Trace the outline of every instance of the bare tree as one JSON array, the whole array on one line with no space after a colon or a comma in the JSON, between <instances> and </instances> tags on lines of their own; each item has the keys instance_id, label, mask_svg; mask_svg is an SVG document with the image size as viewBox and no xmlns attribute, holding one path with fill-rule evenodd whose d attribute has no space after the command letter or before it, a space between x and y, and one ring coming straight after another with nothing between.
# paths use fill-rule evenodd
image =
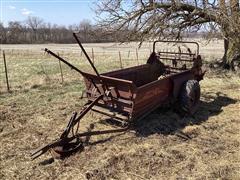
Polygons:
<instances>
[{"instance_id":1,"label":"bare tree","mask_svg":"<svg viewBox=\"0 0 240 180\"><path fill-rule=\"evenodd\" d=\"M88 42L88 39L91 33L92 29L91 21L87 19L85 19L81 21L79 25L79 31L82 32L83 37L83 41L86 42Z\"/></svg>"},{"instance_id":2,"label":"bare tree","mask_svg":"<svg viewBox=\"0 0 240 180\"><path fill-rule=\"evenodd\" d=\"M22 27L21 22L17 21L10 21L8 24L9 29L6 37L10 43L16 44L17 43L21 42L21 40L23 32L23 25Z\"/></svg>"},{"instance_id":3,"label":"bare tree","mask_svg":"<svg viewBox=\"0 0 240 180\"><path fill-rule=\"evenodd\" d=\"M39 28L43 25L43 21L42 19L37 17L32 17L30 15L26 21L26 24L32 29L33 33L33 37L32 41L37 41L37 32Z\"/></svg>"},{"instance_id":4,"label":"bare tree","mask_svg":"<svg viewBox=\"0 0 240 180\"><path fill-rule=\"evenodd\" d=\"M6 30L2 23L0 21L0 43L2 44L6 43Z\"/></svg>"},{"instance_id":5,"label":"bare tree","mask_svg":"<svg viewBox=\"0 0 240 180\"><path fill-rule=\"evenodd\" d=\"M73 24L68 27L62 26L56 24L46 23L41 19L37 17L30 17L26 20L21 22L19 21L10 21L6 27L0 22L0 39L1 43L5 44L28 43L32 44L41 43L76 43L72 35L73 31L79 31L80 35L79 36L83 42L91 43L92 42L108 42L117 41L117 42L126 40L125 36L129 33L123 30L119 31L113 36L110 33L106 35L106 29L101 27L96 26L95 24L91 24L90 20L85 19L78 24Z\"/></svg>"},{"instance_id":6,"label":"bare tree","mask_svg":"<svg viewBox=\"0 0 240 180\"><path fill-rule=\"evenodd\" d=\"M137 35L140 35L142 41L151 38L171 37L180 38L183 32L190 31L197 31L205 28L211 31L220 31L224 41L225 52L221 64L226 68L233 68L233 61L240 61L240 13L239 0L192 0L194 1L186 0L131 0L127 1L123 0L105 0L97 2L96 12L100 18L100 24L105 27L112 28L111 30L130 29L131 31L130 37Z\"/></svg>"}]
</instances>

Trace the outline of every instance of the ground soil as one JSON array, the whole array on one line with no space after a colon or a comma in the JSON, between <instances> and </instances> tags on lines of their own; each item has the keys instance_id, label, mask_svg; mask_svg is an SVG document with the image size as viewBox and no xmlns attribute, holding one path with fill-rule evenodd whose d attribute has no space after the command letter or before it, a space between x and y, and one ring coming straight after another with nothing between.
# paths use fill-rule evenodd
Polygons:
<instances>
[{"instance_id":1,"label":"ground soil","mask_svg":"<svg viewBox=\"0 0 240 180\"><path fill-rule=\"evenodd\" d=\"M36 70L38 76L30 76L20 84L12 88L12 92L0 91L0 179L236 179L240 179L240 77L237 73L209 70L201 84L202 95L198 110L193 116L184 116L178 113L175 106L159 108L140 121L136 122L132 129L122 133L92 137L86 146L75 154L62 160L52 158L51 153L47 153L39 158L32 161L30 157L30 152L43 144L49 143L60 135L67 123L73 111L78 111L86 100L79 97L84 86L80 78L71 79L71 76L65 76L65 82L60 85L58 77L51 73L47 79L46 74ZM95 130L103 130L117 128L106 122L106 117L90 112L82 121L80 130L84 132L91 122L95 125ZM19 73L19 77L27 72L27 68L13 73Z\"/></svg>"}]
</instances>

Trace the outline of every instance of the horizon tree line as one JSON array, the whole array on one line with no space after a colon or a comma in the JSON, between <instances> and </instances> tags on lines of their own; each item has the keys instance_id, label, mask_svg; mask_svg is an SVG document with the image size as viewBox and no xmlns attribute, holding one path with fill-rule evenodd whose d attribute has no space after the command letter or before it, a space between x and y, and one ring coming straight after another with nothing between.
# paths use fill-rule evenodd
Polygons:
<instances>
[{"instance_id":1,"label":"horizon tree line","mask_svg":"<svg viewBox=\"0 0 240 180\"><path fill-rule=\"evenodd\" d=\"M73 32L79 32L79 37L83 43L103 42L124 41L124 36L127 32L123 30L113 34L106 33L105 29L94 24L92 24L90 20L86 19L83 20L78 24L69 25L68 27L61 25L53 24L44 22L44 20L38 17L29 17L24 21L10 21L6 27L0 21L0 38L1 44L28 44L51 43L76 43L76 42L72 35Z\"/></svg>"},{"instance_id":2,"label":"horizon tree line","mask_svg":"<svg viewBox=\"0 0 240 180\"><path fill-rule=\"evenodd\" d=\"M93 43L116 42L137 41L141 41L141 33L135 32L135 37L129 37L129 34L134 33L129 29L123 29L113 32L109 32L108 28L100 26L96 24L92 24L90 20L86 19L83 20L78 24L69 25L68 27L61 25L53 24L44 22L44 20L38 17L34 17L30 16L24 21L10 21L6 27L0 21L0 38L1 44L28 44L51 43L76 43L76 42L72 35L73 32L79 32L80 40L84 43ZM205 37L207 36L205 32L200 33L185 33L185 37ZM220 37L217 34L216 37Z\"/></svg>"}]
</instances>

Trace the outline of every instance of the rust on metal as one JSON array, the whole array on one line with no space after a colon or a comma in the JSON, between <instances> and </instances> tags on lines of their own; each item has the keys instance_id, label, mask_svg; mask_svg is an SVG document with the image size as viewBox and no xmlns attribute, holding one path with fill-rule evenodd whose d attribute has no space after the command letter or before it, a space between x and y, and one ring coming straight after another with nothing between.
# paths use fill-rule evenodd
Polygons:
<instances>
[{"instance_id":1,"label":"rust on metal","mask_svg":"<svg viewBox=\"0 0 240 180\"><path fill-rule=\"evenodd\" d=\"M86 136L89 141L90 136L109 133L114 133L126 131L129 127L118 129L102 131L92 131L93 127L88 130L90 131L83 133L78 133L80 120L91 110L113 118L127 122L132 122L145 116L154 110L167 102L176 101L184 83L189 80L195 80L200 81L203 77L205 72L202 71L202 60L199 54L199 45L195 42L171 41L155 41L153 44L153 50L148 59L146 64L136 66L100 74L97 70L81 43L76 33L73 34L79 45L82 51L85 55L95 74L84 72L80 70L68 62L51 51L47 49L44 50L79 73L83 76L86 88L85 91L88 101L79 113L73 113L66 128L58 140L40 148L32 153L32 158L36 158L48 151L51 150L60 155L71 153L85 144L81 138ZM185 53L179 46L178 48L178 52L163 50L157 52L156 47L158 42L165 43L172 43L177 44L179 43L192 44L196 46L196 54L192 53L193 51L188 48ZM170 63L166 64L169 59Z\"/></svg>"}]
</instances>

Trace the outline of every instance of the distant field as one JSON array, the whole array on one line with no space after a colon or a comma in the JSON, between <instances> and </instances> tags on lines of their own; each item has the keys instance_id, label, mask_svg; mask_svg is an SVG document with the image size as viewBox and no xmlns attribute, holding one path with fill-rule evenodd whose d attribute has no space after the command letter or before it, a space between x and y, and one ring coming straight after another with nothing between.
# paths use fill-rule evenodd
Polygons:
<instances>
[{"instance_id":1,"label":"distant field","mask_svg":"<svg viewBox=\"0 0 240 180\"><path fill-rule=\"evenodd\" d=\"M77 44L40 44L38 45L1 45L1 50L4 50L6 54L7 63L9 74L9 79L12 90L25 88L36 84L40 84L46 80L62 78L60 76L59 64L57 60L45 54L43 50L47 48L57 53L81 69L85 69L88 71L92 71L84 55ZM127 67L139 64L147 63L146 61L152 51L153 42L144 42L140 49L138 47L139 43L129 43L125 44L113 43L101 43L83 44L90 57L94 59L94 63L100 72L104 72L120 68L119 53L121 57L123 67ZM207 41L197 40L200 45L200 53L205 61L208 62L222 57L223 53L223 43L221 40L211 41L209 44ZM75 72L71 72L67 66L63 65L63 69L64 79L69 82L79 77ZM4 61L0 60L0 92L4 91L5 85L5 78L3 62ZM157 50L172 51L177 50L177 49L166 44L157 44ZM196 48L193 46L189 46L195 52ZM182 50L186 52L186 49Z\"/></svg>"},{"instance_id":2,"label":"distant field","mask_svg":"<svg viewBox=\"0 0 240 180\"><path fill-rule=\"evenodd\" d=\"M46 165L39 163L51 157L49 153L34 161L31 161L29 155L32 150L55 139L65 127L72 112L79 110L86 100L80 98L84 85L80 75L62 64L64 81L62 85L58 61L42 52L45 47L58 53L80 69L89 72L91 68L76 44L61 45L55 44L46 44L44 45L2 45L0 50L5 50L9 72L9 79L12 92L7 94L2 57L0 59L0 171L0 179L85 179L89 177L93 179L198 179L240 179L240 117L240 76L236 73L212 70L205 66L208 71L201 85L202 96L199 109L195 115L182 117L172 109L158 109L139 122L139 127L132 131L115 135L104 135L92 137L89 145L84 150L64 160L56 160L52 163ZM152 49L152 43L145 43L138 51L138 62L136 55L137 43L123 44L108 43L104 44L83 44L91 58L93 48L94 54L94 62L98 70L102 72L120 68L119 55L120 50L123 67L127 67L139 64L145 63ZM221 57L223 53L223 41L216 41L208 43L200 41L200 52L206 64ZM106 117L90 113L82 121L81 131L86 130L90 123L95 123L95 130L104 130L112 127L98 122ZM187 140L176 135L180 132L191 138ZM162 49L167 49L164 45Z\"/></svg>"}]
</instances>

